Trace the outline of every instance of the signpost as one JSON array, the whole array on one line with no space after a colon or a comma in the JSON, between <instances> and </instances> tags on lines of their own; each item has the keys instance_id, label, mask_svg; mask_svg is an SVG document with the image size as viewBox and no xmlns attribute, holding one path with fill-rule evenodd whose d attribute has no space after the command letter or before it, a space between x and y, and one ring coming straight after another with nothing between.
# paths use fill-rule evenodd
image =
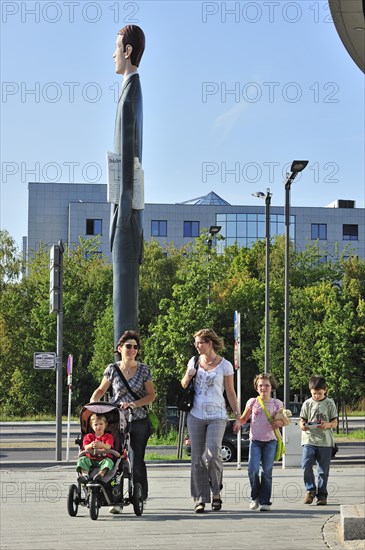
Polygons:
<instances>
[{"instance_id":1,"label":"signpost","mask_svg":"<svg viewBox=\"0 0 365 550\"><path fill-rule=\"evenodd\" d=\"M235 339L234 348L234 367L237 372L237 400L239 412L241 412L241 353L241 320L239 312L235 311L234 314L234 341ZM237 469L241 469L241 428L237 434Z\"/></svg>"},{"instance_id":2,"label":"signpost","mask_svg":"<svg viewBox=\"0 0 365 550\"><path fill-rule=\"evenodd\" d=\"M35 352L34 355L34 368L37 369L52 369L56 368L56 353L52 352Z\"/></svg>"},{"instance_id":3,"label":"signpost","mask_svg":"<svg viewBox=\"0 0 365 550\"><path fill-rule=\"evenodd\" d=\"M61 239L57 245L52 245L50 252L50 314L57 313L57 357L56 380L56 461L62 461L62 363L63 341L63 259L64 247Z\"/></svg>"},{"instance_id":4,"label":"signpost","mask_svg":"<svg viewBox=\"0 0 365 550\"><path fill-rule=\"evenodd\" d=\"M69 449L70 431L71 409L72 384L72 377L73 359L73 355L69 353L67 363L67 372L68 378L67 376L68 392L68 408L67 431L67 438L66 457L66 461L69 461Z\"/></svg>"}]
</instances>

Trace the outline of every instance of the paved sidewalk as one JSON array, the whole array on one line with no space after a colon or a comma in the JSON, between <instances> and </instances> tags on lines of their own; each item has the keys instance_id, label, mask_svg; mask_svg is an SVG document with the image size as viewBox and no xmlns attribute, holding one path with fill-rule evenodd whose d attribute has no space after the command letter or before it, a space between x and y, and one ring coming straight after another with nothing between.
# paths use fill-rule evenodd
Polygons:
<instances>
[{"instance_id":1,"label":"paved sidewalk","mask_svg":"<svg viewBox=\"0 0 365 550\"><path fill-rule=\"evenodd\" d=\"M173 549L179 550L192 549L230 548L270 550L325 550L329 547L335 550L359 550L364 548L364 541L341 543L338 536L337 528L341 504L363 503L365 499L364 467L331 467L328 506L303 505L304 492L301 471L297 468L283 470L278 466L274 468L273 485L273 506L269 513L249 511L249 486L246 466L239 470L233 465L225 465L224 471L223 508L220 512L212 512L209 505L203 515L193 514L189 488L190 467L186 464L149 466L150 497L143 515L139 517L134 515L132 506L126 507L122 514L115 516L108 514L108 507L101 508L98 521L91 521L87 508L80 506L77 517L70 517L67 512L66 503L69 484L75 481L76 475L73 467L63 464L48 468L24 470L19 468L0 470L1 491L0 495L1 505L0 546L2 550L79 550L83 548L116 548L154 550Z\"/></svg>"}]
</instances>

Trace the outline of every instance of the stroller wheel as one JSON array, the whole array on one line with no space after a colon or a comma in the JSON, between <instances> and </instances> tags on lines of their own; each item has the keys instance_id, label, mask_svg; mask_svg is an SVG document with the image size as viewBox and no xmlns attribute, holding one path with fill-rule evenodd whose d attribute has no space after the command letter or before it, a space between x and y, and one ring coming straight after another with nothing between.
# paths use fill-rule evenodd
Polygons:
<instances>
[{"instance_id":1,"label":"stroller wheel","mask_svg":"<svg viewBox=\"0 0 365 550\"><path fill-rule=\"evenodd\" d=\"M69 491L67 501L67 507L69 515L73 517L77 515L80 499L77 486L75 484L71 484L69 487Z\"/></svg>"},{"instance_id":2,"label":"stroller wheel","mask_svg":"<svg viewBox=\"0 0 365 550\"><path fill-rule=\"evenodd\" d=\"M89 509L90 517L93 521L98 519L99 511L99 493L96 491L92 491L90 495Z\"/></svg>"},{"instance_id":3,"label":"stroller wheel","mask_svg":"<svg viewBox=\"0 0 365 550\"><path fill-rule=\"evenodd\" d=\"M134 486L133 497L132 499L134 511L135 515L140 516L141 516L143 512L144 504L142 493L142 487L140 483L136 483Z\"/></svg>"}]
</instances>

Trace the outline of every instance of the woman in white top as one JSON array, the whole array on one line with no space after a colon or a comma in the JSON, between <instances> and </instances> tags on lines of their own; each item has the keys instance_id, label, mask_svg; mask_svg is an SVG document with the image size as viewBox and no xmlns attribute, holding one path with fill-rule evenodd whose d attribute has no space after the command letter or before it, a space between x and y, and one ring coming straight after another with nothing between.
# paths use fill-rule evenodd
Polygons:
<instances>
[{"instance_id":1,"label":"woman in white top","mask_svg":"<svg viewBox=\"0 0 365 550\"><path fill-rule=\"evenodd\" d=\"M195 375L195 392L194 405L188 415L187 423L191 444L191 494L194 500L195 512L200 513L204 512L205 504L210 502L212 492L212 509L217 512L222 506L220 495L222 486L223 464L221 456L222 441L228 419L223 392L226 391L227 398L237 421L239 417L239 412L236 394L234 388L234 370L232 364L227 360L219 355L224 346L223 340L211 329L202 329L194 334L195 344L199 354L197 371L194 366L195 359L193 356L189 361L186 373L180 382L185 389Z\"/></svg>"}]
</instances>

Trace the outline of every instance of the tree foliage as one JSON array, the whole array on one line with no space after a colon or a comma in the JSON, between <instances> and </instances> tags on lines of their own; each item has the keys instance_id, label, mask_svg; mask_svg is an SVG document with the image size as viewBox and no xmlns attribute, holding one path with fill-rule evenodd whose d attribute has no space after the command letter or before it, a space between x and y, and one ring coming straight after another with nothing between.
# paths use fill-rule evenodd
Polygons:
<instances>
[{"instance_id":1,"label":"tree foliage","mask_svg":"<svg viewBox=\"0 0 365 550\"><path fill-rule=\"evenodd\" d=\"M145 258L140 270L139 293L139 314L142 339L141 359L150 365L157 392L156 410L163 419L166 404L173 404L188 360L196 351L193 346L193 335L198 329L211 326L225 339L224 355L233 362L233 311L241 312L241 360L242 402L253 394L252 379L257 372L264 370L265 342L265 243L258 241L252 248L226 247L222 254L217 254L215 247L209 246L207 232L203 234L183 249L164 248L154 241L145 244ZM331 394L337 399L359 399L364 393L365 337L365 262L353 256L346 260L335 252L330 262L318 261L324 253L315 242L301 252L290 251L290 387L292 393L308 394L308 378L314 373L326 376ZM37 351L56 351L56 316L49 313L49 251L42 246L28 262L26 274L21 275L22 263L13 240L7 232L1 231L0 238L2 248L0 302L0 386L2 411L7 414L53 413L55 409L55 371L40 371L33 368L33 354ZM66 366L68 353L74 357L72 410L76 412L89 399L92 392L99 383L106 365L113 359L112 265L96 254L97 240L80 240L79 246L64 253L64 278L63 367L64 413L67 406ZM284 239L279 237L272 241L270 249L270 370L283 386L284 334ZM283 396L280 386L277 395Z\"/></svg>"}]
</instances>

